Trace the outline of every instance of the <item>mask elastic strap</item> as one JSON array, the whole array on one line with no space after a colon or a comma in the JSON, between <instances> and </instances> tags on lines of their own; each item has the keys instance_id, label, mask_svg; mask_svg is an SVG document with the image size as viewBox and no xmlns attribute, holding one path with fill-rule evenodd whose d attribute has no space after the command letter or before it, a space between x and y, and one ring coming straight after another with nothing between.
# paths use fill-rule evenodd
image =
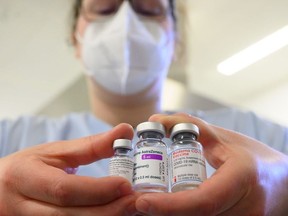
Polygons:
<instances>
[{"instance_id":1,"label":"mask elastic strap","mask_svg":"<svg viewBox=\"0 0 288 216\"><path fill-rule=\"evenodd\" d=\"M81 44L83 44L83 37L78 33L80 32L75 32L75 34L74 34L77 41L78 42Z\"/></svg>"}]
</instances>

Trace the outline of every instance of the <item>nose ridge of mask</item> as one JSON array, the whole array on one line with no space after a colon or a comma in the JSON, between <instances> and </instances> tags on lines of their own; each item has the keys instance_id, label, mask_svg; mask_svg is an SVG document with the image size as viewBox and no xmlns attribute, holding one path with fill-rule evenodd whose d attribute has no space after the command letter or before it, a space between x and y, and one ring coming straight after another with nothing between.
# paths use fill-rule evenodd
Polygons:
<instances>
[{"instance_id":1,"label":"nose ridge of mask","mask_svg":"<svg viewBox=\"0 0 288 216\"><path fill-rule=\"evenodd\" d=\"M145 89L159 75L156 73L163 73L162 70L167 69L167 65L170 65L169 60L172 49L163 49L161 41L167 39L164 29L158 23L154 22L145 23L134 11L129 3L125 1L116 14L103 21L96 22L88 24L82 43L83 62L86 69L86 73L94 78L94 80L105 88L115 93L128 94L133 94ZM168 51L167 59L163 59L164 53Z\"/></svg>"},{"instance_id":2,"label":"nose ridge of mask","mask_svg":"<svg viewBox=\"0 0 288 216\"><path fill-rule=\"evenodd\" d=\"M123 28L120 30L123 47L123 53L122 60L124 63L118 75L120 80L120 90L121 94L126 94L126 89L129 73L130 72L129 68L131 67L130 56L131 55L129 47L129 39L128 41L129 33L132 24L132 20L138 19L137 18L133 12L131 7L127 1L124 1L117 14L114 18L115 24L117 24Z\"/></svg>"}]
</instances>

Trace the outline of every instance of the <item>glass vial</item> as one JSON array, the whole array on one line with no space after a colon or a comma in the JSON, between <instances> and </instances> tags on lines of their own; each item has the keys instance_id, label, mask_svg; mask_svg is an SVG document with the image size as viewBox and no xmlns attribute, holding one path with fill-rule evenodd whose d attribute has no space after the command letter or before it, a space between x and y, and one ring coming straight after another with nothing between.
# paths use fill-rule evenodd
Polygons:
<instances>
[{"instance_id":1,"label":"glass vial","mask_svg":"<svg viewBox=\"0 0 288 216\"><path fill-rule=\"evenodd\" d=\"M165 129L163 125L159 123L155 122L143 122L137 126L136 130L139 141L136 143L134 155L135 164L134 171L134 187L135 191L142 192L168 192L168 165L167 146L162 140L165 136Z\"/></svg>"},{"instance_id":2,"label":"glass vial","mask_svg":"<svg viewBox=\"0 0 288 216\"><path fill-rule=\"evenodd\" d=\"M133 158L131 154L132 146L131 140L125 139L118 139L113 142L114 156L110 159L109 166L109 175L112 176L120 176L126 178L132 185L133 175L134 163Z\"/></svg>"},{"instance_id":3,"label":"glass vial","mask_svg":"<svg viewBox=\"0 0 288 216\"><path fill-rule=\"evenodd\" d=\"M171 171L170 179L171 191L174 192L192 189L196 188L200 184L207 178L206 169L205 159L203 153L203 148L201 144L197 140L199 133L199 128L195 125L191 123L181 123L176 125L172 129L171 134L171 138L173 142L171 145L170 159Z\"/></svg>"}]
</instances>

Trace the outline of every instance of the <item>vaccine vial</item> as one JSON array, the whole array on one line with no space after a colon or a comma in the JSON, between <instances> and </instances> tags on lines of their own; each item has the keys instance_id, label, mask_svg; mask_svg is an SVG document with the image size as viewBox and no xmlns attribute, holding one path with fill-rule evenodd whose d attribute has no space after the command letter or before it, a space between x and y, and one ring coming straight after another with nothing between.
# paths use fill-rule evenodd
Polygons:
<instances>
[{"instance_id":1,"label":"vaccine vial","mask_svg":"<svg viewBox=\"0 0 288 216\"><path fill-rule=\"evenodd\" d=\"M134 187L135 191L142 192L168 192L168 186L169 182L168 177L168 163L167 146L162 140L165 136L165 129L163 125L159 123L155 122L143 122L137 126L136 131L139 140L136 144L134 152L135 167L134 168Z\"/></svg>"},{"instance_id":2,"label":"vaccine vial","mask_svg":"<svg viewBox=\"0 0 288 216\"><path fill-rule=\"evenodd\" d=\"M171 138L173 142L171 145L170 158L171 173L170 178L171 192L176 192L186 190L194 189L200 185L207 177L205 159L203 153L203 146L196 140L199 136L199 128L195 125L191 123L181 123L176 125L172 129L171 134Z\"/></svg>"},{"instance_id":3,"label":"vaccine vial","mask_svg":"<svg viewBox=\"0 0 288 216\"><path fill-rule=\"evenodd\" d=\"M134 163L133 159L133 155L131 154L132 146L131 140L125 139L118 139L113 142L114 156L110 159L109 166L109 175L112 176L120 176L126 178L132 185L133 175Z\"/></svg>"}]
</instances>

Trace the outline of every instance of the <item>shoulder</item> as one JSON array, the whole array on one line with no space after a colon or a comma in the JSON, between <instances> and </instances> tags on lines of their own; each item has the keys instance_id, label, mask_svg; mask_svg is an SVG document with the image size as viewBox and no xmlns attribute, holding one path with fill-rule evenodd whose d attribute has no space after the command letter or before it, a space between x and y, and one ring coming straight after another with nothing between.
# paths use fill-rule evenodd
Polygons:
<instances>
[{"instance_id":1,"label":"shoulder","mask_svg":"<svg viewBox=\"0 0 288 216\"><path fill-rule=\"evenodd\" d=\"M205 112L201 111L196 112L196 115L211 124L215 125L241 133L267 144L277 150L283 152L288 153L288 128L284 126L277 123L271 121L253 112L249 111L245 111L233 108L226 108L224 109L214 110Z\"/></svg>"},{"instance_id":2,"label":"shoulder","mask_svg":"<svg viewBox=\"0 0 288 216\"><path fill-rule=\"evenodd\" d=\"M103 122L97 119L90 113L72 113L65 115L58 118L51 118L44 116L22 116L14 120L4 120L0 121L0 151L1 155L11 153L23 148L38 144L50 142L58 140L65 140L78 138L80 137L102 132L111 128L110 126Z\"/></svg>"}]
</instances>

